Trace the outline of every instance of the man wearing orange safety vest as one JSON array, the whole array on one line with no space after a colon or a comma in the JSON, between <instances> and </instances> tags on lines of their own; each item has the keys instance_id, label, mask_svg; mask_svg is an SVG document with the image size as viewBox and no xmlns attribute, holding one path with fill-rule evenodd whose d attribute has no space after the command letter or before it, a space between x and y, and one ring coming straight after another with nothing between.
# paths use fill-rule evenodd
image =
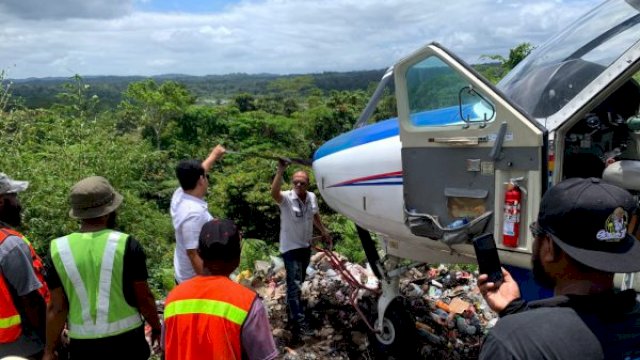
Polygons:
<instances>
[{"instance_id":1,"label":"man wearing orange safety vest","mask_svg":"<svg viewBox=\"0 0 640 360\"><path fill-rule=\"evenodd\" d=\"M166 360L241 359L259 360L273 360L278 354L272 334L265 307L254 292L230 280L229 276L239 265L241 249L241 237L235 225L231 220L212 220L204 224L199 236L198 253L203 262L204 274L193 278L182 283L169 293L165 306L165 350Z\"/></svg>"},{"instance_id":2,"label":"man wearing orange safety vest","mask_svg":"<svg viewBox=\"0 0 640 360\"><path fill-rule=\"evenodd\" d=\"M43 277L43 264L26 238L13 228L21 225L21 204L16 194L28 188L28 182L12 180L5 173L0 173L0 358L11 355L37 359L41 357L44 346L45 316L46 302L49 296L47 287Z\"/></svg>"}]
</instances>

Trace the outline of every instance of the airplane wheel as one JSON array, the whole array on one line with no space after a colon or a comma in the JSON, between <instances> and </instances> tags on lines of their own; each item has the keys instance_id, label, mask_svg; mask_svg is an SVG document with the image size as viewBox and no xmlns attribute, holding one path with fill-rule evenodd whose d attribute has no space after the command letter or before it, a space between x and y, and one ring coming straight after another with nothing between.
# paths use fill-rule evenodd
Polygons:
<instances>
[{"instance_id":1,"label":"airplane wheel","mask_svg":"<svg viewBox=\"0 0 640 360\"><path fill-rule=\"evenodd\" d=\"M402 298L396 298L389 306L386 310L382 325L382 332L378 334L370 333L369 337L377 359L415 359L417 355L416 343L417 345L417 335L415 325L415 320L411 314L407 311Z\"/></svg>"}]
</instances>

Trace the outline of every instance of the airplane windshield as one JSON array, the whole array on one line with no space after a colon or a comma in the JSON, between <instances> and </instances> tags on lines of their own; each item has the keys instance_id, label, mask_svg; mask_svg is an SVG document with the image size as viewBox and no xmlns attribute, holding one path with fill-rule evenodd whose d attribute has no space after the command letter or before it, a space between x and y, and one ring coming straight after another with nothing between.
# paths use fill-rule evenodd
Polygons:
<instances>
[{"instance_id":1,"label":"airplane windshield","mask_svg":"<svg viewBox=\"0 0 640 360\"><path fill-rule=\"evenodd\" d=\"M586 15L533 52L496 85L509 97L535 118L548 117L558 111L578 94L609 66L637 42L640 31L640 0L617 1L613 0L604 3Z\"/></svg>"}]
</instances>

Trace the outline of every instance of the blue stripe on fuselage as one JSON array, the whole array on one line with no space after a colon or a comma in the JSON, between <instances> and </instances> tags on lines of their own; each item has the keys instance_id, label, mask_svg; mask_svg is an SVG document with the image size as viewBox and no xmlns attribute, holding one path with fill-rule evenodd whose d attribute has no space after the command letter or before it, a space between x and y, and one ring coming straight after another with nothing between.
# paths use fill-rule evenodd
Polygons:
<instances>
[{"instance_id":1,"label":"blue stripe on fuselage","mask_svg":"<svg viewBox=\"0 0 640 360\"><path fill-rule=\"evenodd\" d=\"M328 141L319 148L315 153L313 159L314 161L337 152L353 147L380 140L399 135L398 118L392 118L349 131ZM459 122L459 106L450 107L413 114L411 119L413 124L417 126L442 125L451 124Z\"/></svg>"},{"instance_id":2,"label":"blue stripe on fuselage","mask_svg":"<svg viewBox=\"0 0 640 360\"><path fill-rule=\"evenodd\" d=\"M315 153L313 159L314 161L334 153L353 147L399 135L398 118L391 118L344 133L328 141L319 148Z\"/></svg>"}]
</instances>

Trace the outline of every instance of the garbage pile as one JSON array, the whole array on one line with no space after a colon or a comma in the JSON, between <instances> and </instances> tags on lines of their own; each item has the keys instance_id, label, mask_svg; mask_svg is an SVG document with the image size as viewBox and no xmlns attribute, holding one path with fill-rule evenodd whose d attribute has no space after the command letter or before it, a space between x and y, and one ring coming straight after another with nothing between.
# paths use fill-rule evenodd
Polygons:
<instances>
[{"instance_id":1,"label":"garbage pile","mask_svg":"<svg viewBox=\"0 0 640 360\"><path fill-rule=\"evenodd\" d=\"M355 289L333 268L329 257L322 252L318 252L312 257L302 289L303 298L306 303L307 317L316 335L296 341L287 325L285 270L281 259L272 256L271 262L257 260L253 273L245 272L238 274L237 281L256 290L261 296L268 311L275 339L281 352L281 359L293 360L304 359L377 359L375 335L370 332L367 324L350 302L350 297L357 297L360 310L370 324L374 324L376 317L377 296L374 292L362 289ZM478 357L481 343L486 331L496 323L497 316L484 301L476 285L477 274L443 265L436 267L422 265L410 269L400 278L400 292L405 297L403 306L415 319L416 342L415 349L420 358L458 359L473 359ZM365 267L349 262L339 254L333 253L343 265L344 269L361 284L369 288L379 289L379 282L369 267Z\"/></svg>"}]
</instances>

